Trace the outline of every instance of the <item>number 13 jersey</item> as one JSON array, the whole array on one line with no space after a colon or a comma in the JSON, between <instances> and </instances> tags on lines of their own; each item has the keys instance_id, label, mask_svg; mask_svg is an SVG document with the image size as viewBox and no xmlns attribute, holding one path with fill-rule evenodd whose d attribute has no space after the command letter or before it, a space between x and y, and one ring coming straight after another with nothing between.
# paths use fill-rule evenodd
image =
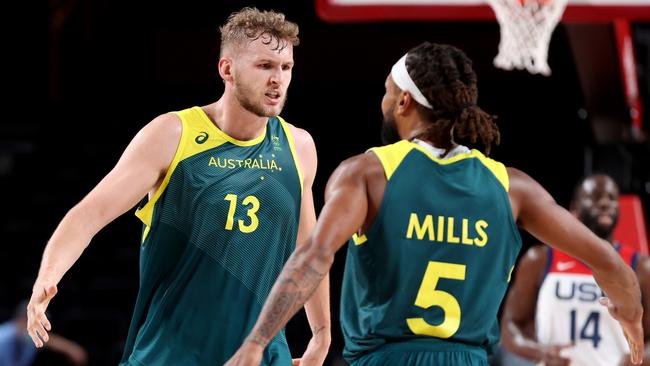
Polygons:
<instances>
[{"instance_id":1,"label":"number 13 jersey","mask_svg":"<svg viewBox=\"0 0 650 366\"><path fill-rule=\"evenodd\" d=\"M140 287L122 361L122 365L222 365L237 349L251 329L272 286L294 248L297 235L301 203L302 181L295 159L295 151L289 127L280 117L269 118L265 133L252 141L239 141L219 130L199 106L176 113L182 121L182 134L176 154L159 189L135 214L144 222L140 266ZM264 354L264 365L291 361L283 331L269 345Z\"/></svg>"}]
</instances>

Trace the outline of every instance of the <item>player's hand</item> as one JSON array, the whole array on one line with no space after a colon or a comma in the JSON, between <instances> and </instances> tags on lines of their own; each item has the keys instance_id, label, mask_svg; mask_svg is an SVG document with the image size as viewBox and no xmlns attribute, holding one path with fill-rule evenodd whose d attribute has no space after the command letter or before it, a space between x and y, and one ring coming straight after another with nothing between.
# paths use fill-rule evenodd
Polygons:
<instances>
[{"instance_id":1,"label":"player's hand","mask_svg":"<svg viewBox=\"0 0 650 366\"><path fill-rule=\"evenodd\" d=\"M640 303L638 305L637 311L629 312L621 312L608 298L604 297L599 300L600 304L606 307L613 318L619 322L630 348L630 360L632 364L639 365L643 362L644 348L644 335L642 323L643 313L643 309Z\"/></svg>"},{"instance_id":2,"label":"player's hand","mask_svg":"<svg viewBox=\"0 0 650 366\"><path fill-rule=\"evenodd\" d=\"M261 362L263 354L264 348L256 343L250 342L245 342L229 360L223 366L259 366Z\"/></svg>"},{"instance_id":3,"label":"player's hand","mask_svg":"<svg viewBox=\"0 0 650 366\"><path fill-rule=\"evenodd\" d=\"M311 339L302 357L297 359L293 359L293 366L319 366L323 365L328 353L330 343L329 338L323 336L315 335Z\"/></svg>"},{"instance_id":4,"label":"player's hand","mask_svg":"<svg viewBox=\"0 0 650 366\"><path fill-rule=\"evenodd\" d=\"M545 366L569 366L571 360L561 355L562 350L575 346L572 344L567 344L565 345L557 345L545 346L542 351L543 355L542 361Z\"/></svg>"},{"instance_id":5,"label":"player's hand","mask_svg":"<svg viewBox=\"0 0 650 366\"><path fill-rule=\"evenodd\" d=\"M635 365L631 362L630 358L630 354L625 354L621 359L617 365L618 366L631 366Z\"/></svg>"},{"instance_id":6,"label":"player's hand","mask_svg":"<svg viewBox=\"0 0 650 366\"><path fill-rule=\"evenodd\" d=\"M49 340L48 332L51 331L51 325L45 314L48 306L51 300L57 293L57 288L55 284L46 284L40 285L36 284L34 288L27 309L28 322L27 323L27 328L29 335L37 348L43 347L45 342Z\"/></svg>"}]
</instances>

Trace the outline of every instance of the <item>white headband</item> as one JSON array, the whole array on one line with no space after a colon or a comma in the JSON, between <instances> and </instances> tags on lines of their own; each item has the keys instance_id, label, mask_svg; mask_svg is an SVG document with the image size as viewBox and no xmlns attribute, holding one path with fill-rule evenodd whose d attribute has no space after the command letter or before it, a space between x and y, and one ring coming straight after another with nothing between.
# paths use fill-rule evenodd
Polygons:
<instances>
[{"instance_id":1,"label":"white headband","mask_svg":"<svg viewBox=\"0 0 650 366\"><path fill-rule=\"evenodd\" d=\"M393 66L391 70L391 75L393 80L398 87L402 90L409 92L418 103L430 109L433 109L432 105L431 105L415 84L411 78L407 70L406 65L406 60L407 54L406 54L396 62Z\"/></svg>"}]
</instances>

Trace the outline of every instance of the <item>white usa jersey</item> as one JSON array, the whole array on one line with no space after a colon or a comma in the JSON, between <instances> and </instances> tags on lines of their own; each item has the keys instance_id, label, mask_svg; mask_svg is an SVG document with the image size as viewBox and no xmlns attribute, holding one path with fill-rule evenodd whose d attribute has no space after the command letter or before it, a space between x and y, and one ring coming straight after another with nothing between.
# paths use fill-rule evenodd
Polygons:
<instances>
[{"instance_id":1,"label":"white usa jersey","mask_svg":"<svg viewBox=\"0 0 650 366\"><path fill-rule=\"evenodd\" d=\"M583 366L606 366L617 365L623 356L629 353L629 348L619 324L609 314L607 309L598 302L599 298L605 296L594 280L591 270L585 264L558 250L549 248L546 272L538 295L536 311L536 330L538 342L548 345L574 345L563 350L561 355L570 359L572 365ZM635 268L638 254L632 250L615 244L616 249L626 263Z\"/></svg>"}]
</instances>

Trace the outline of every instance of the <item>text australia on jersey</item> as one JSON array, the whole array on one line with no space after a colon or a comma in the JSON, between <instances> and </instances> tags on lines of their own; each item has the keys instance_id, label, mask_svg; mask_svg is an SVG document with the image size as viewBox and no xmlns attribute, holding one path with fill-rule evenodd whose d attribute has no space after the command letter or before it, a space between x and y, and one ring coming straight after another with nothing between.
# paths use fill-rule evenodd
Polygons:
<instances>
[{"instance_id":1,"label":"text australia on jersey","mask_svg":"<svg viewBox=\"0 0 650 366\"><path fill-rule=\"evenodd\" d=\"M255 169L277 171L282 171L282 167L279 166L272 155L272 159L264 158L261 154L258 158L238 159L214 156L210 157L208 164L208 166L213 166L217 168L232 169L240 168L245 169Z\"/></svg>"}]
</instances>

